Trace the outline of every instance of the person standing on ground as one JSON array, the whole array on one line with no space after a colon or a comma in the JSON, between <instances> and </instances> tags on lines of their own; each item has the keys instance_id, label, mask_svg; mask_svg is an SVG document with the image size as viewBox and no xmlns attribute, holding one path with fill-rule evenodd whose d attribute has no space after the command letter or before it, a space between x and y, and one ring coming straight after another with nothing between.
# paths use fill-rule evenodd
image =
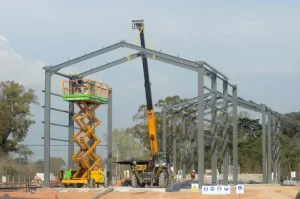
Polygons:
<instances>
[{"instance_id":1,"label":"person standing on ground","mask_svg":"<svg viewBox=\"0 0 300 199\"><path fill-rule=\"evenodd\" d=\"M192 170L191 176L191 180L194 181L195 177L195 170Z\"/></svg>"}]
</instances>

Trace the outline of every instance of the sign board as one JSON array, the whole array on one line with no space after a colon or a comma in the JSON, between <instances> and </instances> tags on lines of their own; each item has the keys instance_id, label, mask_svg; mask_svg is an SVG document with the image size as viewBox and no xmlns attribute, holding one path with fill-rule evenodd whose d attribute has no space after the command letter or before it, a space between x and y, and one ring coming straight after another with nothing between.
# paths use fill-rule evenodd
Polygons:
<instances>
[{"instance_id":1,"label":"sign board","mask_svg":"<svg viewBox=\"0 0 300 199\"><path fill-rule=\"evenodd\" d=\"M192 184L191 187L191 192L199 192L198 185L199 184Z\"/></svg>"},{"instance_id":2,"label":"sign board","mask_svg":"<svg viewBox=\"0 0 300 199\"><path fill-rule=\"evenodd\" d=\"M223 195L229 195L230 193L230 186L202 186L202 194L205 195L214 195L218 194Z\"/></svg>"},{"instance_id":3,"label":"sign board","mask_svg":"<svg viewBox=\"0 0 300 199\"><path fill-rule=\"evenodd\" d=\"M6 183L6 176L2 176L2 183Z\"/></svg>"},{"instance_id":4,"label":"sign board","mask_svg":"<svg viewBox=\"0 0 300 199\"><path fill-rule=\"evenodd\" d=\"M296 173L297 172L293 171L291 173L291 178L296 178Z\"/></svg>"},{"instance_id":5,"label":"sign board","mask_svg":"<svg viewBox=\"0 0 300 199\"><path fill-rule=\"evenodd\" d=\"M236 194L244 194L244 185L237 185L236 188Z\"/></svg>"}]
</instances>

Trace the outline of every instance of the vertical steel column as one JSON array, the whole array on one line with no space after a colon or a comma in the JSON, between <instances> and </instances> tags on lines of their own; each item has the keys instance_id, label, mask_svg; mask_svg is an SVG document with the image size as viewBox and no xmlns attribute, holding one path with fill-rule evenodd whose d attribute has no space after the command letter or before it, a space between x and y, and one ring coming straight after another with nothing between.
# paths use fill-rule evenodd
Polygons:
<instances>
[{"instance_id":1,"label":"vertical steel column","mask_svg":"<svg viewBox=\"0 0 300 199\"><path fill-rule=\"evenodd\" d=\"M51 113L50 109L51 99L51 74L50 70L51 68L50 66L46 66L45 69L45 99L44 118L44 182L43 186L46 187L50 187L50 121Z\"/></svg>"},{"instance_id":2,"label":"vertical steel column","mask_svg":"<svg viewBox=\"0 0 300 199\"><path fill-rule=\"evenodd\" d=\"M263 103L262 105L262 163L263 179L263 183L267 183L266 166L266 107Z\"/></svg>"},{"instance_id":3,"label":"vertical steel column","mask_svg":"<svg viewBox=\"0 0 300 199\"><path fill-rule=\"evenodd\" d=\"M161 151L166 152L167 152L166 146L167 144L166 145L167 141L166 142L167 137L166 139L167 135L166 137L167 131L167 120L166 116L167 118L166 114L167 116L166 112L166 108L164 104L162 107L163 122L162 126L163 124L163 132L162 139L163 143L162 141L163 146L163 150Z\"/></svg>"},{"instance_id":4,"label":"vertical steel column","mask_svg":"<svg viewBox=\"0 0 300 199\"><path fill-rule=\"evenodd\" d=\"M185 181L186 177L186 158L187 160L186 153L186 146L185 148L186 143L186 139L187 135L186 130L186 118L187 118L184 114L182 121L182 128L183 126L182 133L182 150L183 148L182 157L182 172L183 178Z\"/></svg>"},{"instance_id":5,"label":"vertical steel column","mask_svg":"<svg viewBox=\"0 0 300 199\"><path fill-rule=\"evenodd\" d=\"M277 146L278 144L277 148L278 147L277 154L278 158L277 156L277 174L279 183L281 183L281 144L280 140L281 130L280 116L278 116L278 122L277 129L278 141Z\"/></svg>"},{"instance_id":6,"label":"vertical steel column","mask_svg":"<svg viewBox=\"0 0 300 199\"><path fill-rule=\"evenodd\" d=\"M112 120L113 120L112 113L113 110L112 105L112 90L110 87L109 92L108 110L108 157L107 174L108 181L107 184L110 185L111 185L112 179L112 143L113 145L112 136L113 127Z\"/></svg>"},{"instance_id":7,"label":"vertical steel column","mask_svg":"<svg viewBox=\"0 0 300 199\"><path fill-rule=\"evenodd\" d=\"M277 156L276 152L277 144L276 140L277 142L276 126L276 119L274 114L272 113L271 117L272 119L271 129L272 129L272 158L273 174L273 181L271 182L276 183L277 183L277 169L276 160Z\"/></svg>"},{"instance_id":8,"label":"vertical steel column","mask_svg":"<svg viewBox=\"0 0 300 199\"><path fill-rule=\"evenodd\" d=\"M172 135L173 141L173 170L176 175L177 171L177 148L176 133L177 119L177 115L175 112L174 116L172 124L173 124L173 131Z\"/></svg>"},{"instance_id":9,"label":"vertical steel column","mask_svg":"<svg viewBox=\"0 0 300 199\"><path fill-rule=\"evenodd\" d=\"M268 124L267 128L268 134L268 164L267 162L268 170L267 169L268 177L268 182L269 184L272 183L272 147L271 149L272 145L272 141L271 126L272 121L271 116L271 112L272 111L268 110Z\"/></svg>"},{"instance_id":10,"label":"vertical steel column","mask_svg":"<svg viewBox=\"0 0 300 199\"><path fill-rule=\"evenodd\" d=\"M233 122L233 159L233 184L236 185L238 184L238 126L237 121L238 123L237 110L237 105L238 107L237 100L237 85L233 85L232 104L233 102L233 114L232 118Z\"/></svg>"},{"instance_id":11,"label":"vertical steel column","mask_svg":"<svg viewBox=\"0 0 300 199\"><path fill-rule=\"evenodd\" d=\"M217 184L217 126L216 122L217 112L216 105L217 97L215 93L217 93L217 79L216 74L212 72L211 75L211 89L216 92L211 92L211 121L214 122L210 125L212 125L211 132L211 136L215 138L215 139L212 140L211 145L211 153L212 155L211 160L212 178L212 184L215 185Z\"/></svg>"},{"instance_id":12,"label":"vertical steel column","mask_svg":"<svg viewBox=\"0 0 300 199\"><path fill-rule=\"evenodd\" d=\"M197 133L198 139L198 185L200 188L203 184L204 186L204 155L205 151L204 140L204 69L203 65L199 65L198 72L198 108L197 106L198 112L198 121L197 125L198 135Z\"/></svg>"},{"instance_id":13,"label":"vertical steel column","mask_svg":"<svg viewBox=\"0 0 300 199\"><path fill-rule=\"evenodd\" d=\"M74 142L72 138L74 134L74 120L72 119L74 115L74 102L69 102L69 112L68 117L69 121L68 134L68 169L73 168L74 168L74 163L72 157L74 153Z\"/></svg>"},{"instance_id":14,"label":"vertical steel column","mask_svg":"<svg viewBox=\"0 0 300 199\"><path fill-rule=\"evenodd\" d=\"M228 101L225 97L223 100L223 111L227 113L222 113L224 114L223 125L223 137L225 141L223 144L223 148L222 152L223 156L223 183L224 185L228 185L228 168L229 162L228 143L228 132L227 130L228 126L227 122L228 124ZM228 97L228 85L227 81L223 81L223 95L226 97Z\"/></svg>"}]
</instances>

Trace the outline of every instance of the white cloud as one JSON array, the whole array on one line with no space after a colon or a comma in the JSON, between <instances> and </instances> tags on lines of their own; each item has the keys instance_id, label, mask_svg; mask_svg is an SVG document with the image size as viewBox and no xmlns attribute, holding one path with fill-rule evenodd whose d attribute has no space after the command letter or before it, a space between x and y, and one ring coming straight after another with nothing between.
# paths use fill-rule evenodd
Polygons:
<instances>
[{"instance_id":1,"label":"white cloud","mask_svg":"<svg viewBox=\"0 0 300 199\"><path fill-rule=\"evenodd\" d=\"M1 81L13 80L18 82L24 85L29 85L40 84L44 79L44 72L41 68L45 66L45 63L41 61L33 61L24 59L21 55L17 54L9 45L9 43L5 36L4 36L0 34L0 72L1 70L0 77Z\"/></svg>"}]
</instances>

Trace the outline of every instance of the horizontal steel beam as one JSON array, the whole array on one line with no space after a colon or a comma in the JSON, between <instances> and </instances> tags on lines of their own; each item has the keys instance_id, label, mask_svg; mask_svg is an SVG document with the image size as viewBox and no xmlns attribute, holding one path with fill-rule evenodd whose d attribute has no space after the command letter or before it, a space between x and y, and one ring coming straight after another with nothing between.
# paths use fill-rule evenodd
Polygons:
<instances>
[{"instance_id":1,"label":"horizontal steel beam","mask_svg":"<svg viewBox=\"0 0 300 199\"><path fill-rule=\"evenodd\" d=\"M66 125L54 123L51 123L50 121L50 125L63 127L67 127L67 128L70 126ZM79 129L81 128L75 127L73 128L75 129ZM40 122L43 123L44 123L44 121Z\"/></svg>"},{"instance_id":2,"label":"horizontal steel beam","mask_svg":"<svg viewBox=\"0 0 300 199\"><path fill-rule=\"evenodd\" d=\"M78 75L79 78L82 78L89 75L99 72L104 70L121 64L137 58L141 56L141 55L137 53L135 54L134 54L130 56L130 60L127 59L127 57L123 58L120 59L103 65L92 69L79 74Z\"/></svg>"},{"instance_id":3,"label":"horizontal steel beam","mask_svg":"<svg viewBox=\"0 0 300 199\"><path fill-rule=\"evenodd\" d=\"M123 42L121 42L107 47L82 56L76 58L63 63L57 65L50 68L50 72L53 73L54 73L64 68L78 63L92 58L100 55L114 50L119 48L123 47Z\"/></svg>"},{"instance_id":4,"label":"horizontal steel beam","mask_svg":"<svg viewBox=\"0 0 300 199\"><path fill-rule=\"evenodd\" d=\"M55 138L51 138L49 139L55 141L68 142L68 140ZM44 139L44 137L41 137L41 139Z\"/></svg>"},{"instance_id":5,"label":"horizontal steel beam","mask_svg":"<svg viewBox=\"0 0 300 199\"><path fill-rule=\"evenodd\" d=\"M228 79L228 77L224 75L224 74L217 70L206 62L201 62L208 67L214 71L211 72L216 72L216 73L221 75L222 76L226 79ZM220 78L220 79L224 80L221 78Z\"/></svg>"},{"instance_id":6,"label":"horizontal steel beam","mask_svg":"<svg viewBox=\"0 0 300 199\"><path fill-rule=\"evenodd\" d=\"M58 97L62 97L62 95L60 94L51 92L50 94ZM45 90L42 90L42 92L45 92Z\"/></svg>"},{"instance_id":7,"label":"horizontal steel beam","mask_svg":"<svg viewBox=\"0 0 300 199\"><path fill-rule=\"evenodd\" d=\"M71 113L69 111L55 108L50 107L50 109L55 111L67 113ZM45 108L45 106L42 106L42 108Z\"/></svg>"},{"instance_id":8,"label":"horizontal steel beam","mask_svg":"<svg viewBox=\"0 0 300 199\"><path fill-rule=\"evenodd\" d=\"M55 72L55 74L56 74L63 77L68 78L70 78L70 76L66 74L59 72Z\"/></svg>"},{"instance_id":9,"label":"horizontal steel beam","mask_svg":"<svg viewBox=\"0 0 300 199\"><path fill-rule=\"evenodd\" d=\"M197 101L198 97L193 97L195 98L192 98L180 103L168 106L165 107L166 112L170 111L172 109L182 106L187 105L196 101ZM206 98L210 96L210 93L206 93L205 95L204 93L204 98Z\"/></svg>"}]
</instances>

